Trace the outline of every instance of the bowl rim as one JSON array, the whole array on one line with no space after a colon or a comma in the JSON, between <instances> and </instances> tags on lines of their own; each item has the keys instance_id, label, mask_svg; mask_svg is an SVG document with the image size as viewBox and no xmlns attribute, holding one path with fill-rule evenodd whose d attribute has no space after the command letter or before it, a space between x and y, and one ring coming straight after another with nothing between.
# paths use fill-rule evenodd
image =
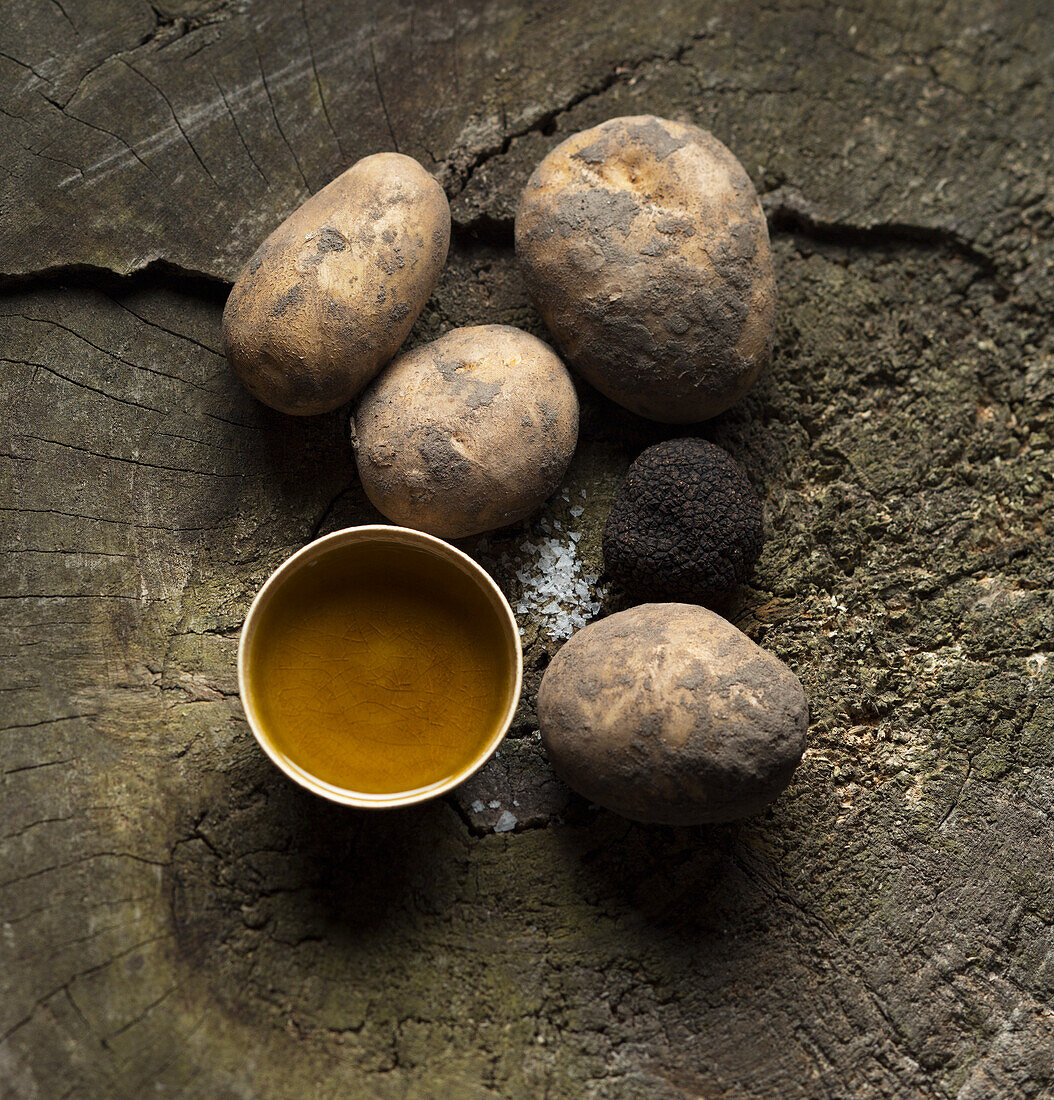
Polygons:
<instances>
[{"instance_id":1,"label":"bowl rim","mask_svg":"<svg viewBox=\"0 0 1054 1100\"><path fill-rule=\"evenodd\" d=\"M494 754L508 732L520 700L523 680L523 647L517 620L509 602L489 573L468 554L440 538L414 529L385 524L366 524L341 529L313 540L283 560L269 575L252 600L240 632L237 660L237 674L239 695L245 718L259 746L281 771L300 786L333 802L365 809L397 808L437 798L462 783L478 771ZM424 549L460 568L486 593L505 621L511 641L514 680L505 711L493 734L472 761L447 779L433 786L385 795L373 795L336 786L313 776L290 760L271 743L256 712L249 690L249 649L263 611L274 592L296 572L324 552L358 542L392 542Z\"/></svg>"}]
</instances>

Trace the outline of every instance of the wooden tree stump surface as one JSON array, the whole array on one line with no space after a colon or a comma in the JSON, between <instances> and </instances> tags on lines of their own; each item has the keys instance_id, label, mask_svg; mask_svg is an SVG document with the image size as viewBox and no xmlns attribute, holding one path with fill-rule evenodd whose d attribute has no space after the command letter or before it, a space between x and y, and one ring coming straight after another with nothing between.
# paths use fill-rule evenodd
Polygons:
<instances>
[{"instance_id":1,"label":"wooden tree stump surface","mask_svg":"<svg viewBox=\"0 0 1054 1100\"><path fill-rule=\"evenodd\" d=\"M0 1095L5 1097L732 1098L1010 1098L1054 1096L1054 668L1053 664L1054 340L1052 336L1054 19L1042 3L971 0L827 4L477 0L429 5L323 0L35 0L7 6L0 44L0 222L4 657L0 863ZM647 113L695 121L730 145L757 185L770 220L780 292L776 361L749 398L696 430L740 458L765 499L767 543L755 576L724 613L801 675L813 706L808 751L792 786L767 814L734 827L646 829L584 804L554 779L538 739L534 702L539 676L560 642L529 589L546 538L573 547L607 612L625 605L602 577L599 532L624 469L646 444L684 431L641 422L582 387L582 440L565 488L534 521L467 543L524 611L527 678L521 711L498 757L456 796L404 812L356 814L294 788L267 761L248 732L235 691L236 636L253 592L282 558L320 533L376 519L356 480L344 412L290 420L255 403L230 375L219 349L219 320L229 284L262 236L360 155L394 147L419 159L447 188L456 224L448 266L410 341L465 324L507 322L544 336L513 262L512 211L532 166L564 136L612 116Z\"/></svg>"}]
</instances>

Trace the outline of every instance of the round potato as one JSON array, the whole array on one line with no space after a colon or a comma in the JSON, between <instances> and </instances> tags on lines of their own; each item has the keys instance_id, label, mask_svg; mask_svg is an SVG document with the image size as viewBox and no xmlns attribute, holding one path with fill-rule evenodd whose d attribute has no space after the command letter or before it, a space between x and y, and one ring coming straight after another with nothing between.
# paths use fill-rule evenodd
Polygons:
<instances>
[{"instance_id":1,"label":"round potato","mask_svg":"<svg viewBox=\"0 0 1054 1100\"><path fill-rule=\"evenodd\" d=\"M394 522L448 538L467 536L516 522L537 509L559 484L571 460L577 440L578 402L574 385L563 363L545 343L518 329L498 324L455 329L437 340L400 355L367 389L360 401L353 424L358 471L366 493L377 509Z\"/></svg>"},{"instance_id":2,"label":"round potato","mask_svg":"<svg viewBox=\"0 0 1054 1100\"><path fill-rule=\"evenodd\" d=\"M515 217L516 252L530 293L566 361L599 390L637 414L664 422L694 422L720 414L746 393L770 358L774 335L775 287L766 222L754 187L736 157L711 134L695 126L647 116L616 118L568 138L547 155L532 174Z\"/></svg>"},{"instance_id":3,"label":"round potato","mask_svg":"<svg viewBox=\"0 0 1054 1100\"><path fill-rule=\"evenodd\" d=\"M265 240L235 282L223 314L223 346L231 366L248 389L261 401L283 412L300 415L328 412L351 400L398 351L435 286L446 258L450 232L450 210L441 186L412 158L392 152L363 158L303 204Z\"/></svg>"},{"instance_id":4,"label":"round potato","mask_svg":"<svg viewBox=\"0 0 1054 1100\"><path fill-rule=\"evenodd\" d=\"M545 672L538 695L538 716L543 740L558 776L583 796L624 816L650 823L683 824L729 821L759 812L787 786L803 752L809 710L802 686L790 669L716 614L693 604L665 603L641 605L586 626L561 648Z\"/></svg>"}]
</instances>

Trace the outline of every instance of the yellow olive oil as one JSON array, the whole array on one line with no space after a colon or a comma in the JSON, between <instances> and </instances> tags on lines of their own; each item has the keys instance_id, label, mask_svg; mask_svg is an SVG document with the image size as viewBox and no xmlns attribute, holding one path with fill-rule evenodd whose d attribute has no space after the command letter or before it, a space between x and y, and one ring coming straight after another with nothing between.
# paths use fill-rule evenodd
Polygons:
<instances>
[{"instance_id":1,"label":"yellow olive oil","mask_svg":"<svg viewBox=\"0 0 1054 1100\"><path fill-rule=\"evenodd\" d=\"M453 563L412 546L364 541L330 550L286 578L261 610L249 655L248 689L258 721L274 749L311 776L345 790L378 796L424 790L444 782L475 761L500 727L514 690L513 646L507 622L475 580Z\"/></svg>"}]
</instances>

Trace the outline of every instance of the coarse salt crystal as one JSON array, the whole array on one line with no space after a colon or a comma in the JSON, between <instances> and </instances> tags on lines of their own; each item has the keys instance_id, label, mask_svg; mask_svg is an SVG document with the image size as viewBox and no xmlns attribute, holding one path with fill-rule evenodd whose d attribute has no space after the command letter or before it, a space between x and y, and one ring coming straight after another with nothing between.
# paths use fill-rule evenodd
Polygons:
<instances>
[{"instance_id":1,"label":"coarse salt crystal","mask_svg":"<svg viewBox=\"0 0 1054 1100\"><path fill-rule=\"evenodd\" d=\"M566 533L567 542L554 534L552 526L547 519L541 519L537 526L544 534L538 541L526 540L519 547L519 554L533 559L532 563L516 570L515 575L523 590L516 604L516 614L531 616L539 620L549 637L559 640L566 639L575 630L585 625L596 613L601 605L592 589L600 578L595 574L583 576L577 553L577 544L581 536L579 532ZM555 520L557 528L563 531L562 524Z\"/></svg>"}]
</instances>

